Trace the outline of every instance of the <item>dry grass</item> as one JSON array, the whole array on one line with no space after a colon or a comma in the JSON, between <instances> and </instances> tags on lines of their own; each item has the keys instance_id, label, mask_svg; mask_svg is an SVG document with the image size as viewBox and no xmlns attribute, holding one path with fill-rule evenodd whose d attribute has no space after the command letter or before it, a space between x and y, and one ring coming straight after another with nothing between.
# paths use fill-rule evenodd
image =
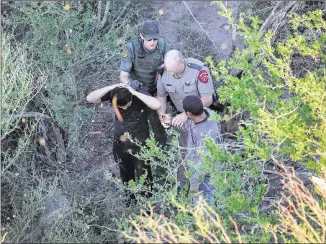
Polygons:
<instances>
[{"instance_id":1,"label":"dry grass","mask_svg":"<svg viewBox=\"0 0 326 244\"><path fill-rule=\"evenodd\" d=\"M137 243L161 243L165 242L172 243L198 243L202 242L217 243L223 242L228 243L236 241L240 243L245 242L236 224L230 217L234 230L227 229L222 223L219 214L200 197L198 204L194 207L181 205L173 201L179 212L184 213L194 219L185 225L187 226L180 226L175 219L168 218L162 215L156 215L151 206L149 213L142 210L139 216L129 218L134 230L130 233L125 232L123 233L126 238ZM266 230L272 233L275 242L293 241L303 243L325 243L326 237L326 211L325 207L321 202L326 200L326 180L318 177L312 177L312 181L315 186L318 193L323 198L320 202L313 194L313 191L307 188L300 179L296 176L295 172L288 169L285 166L274 159L275 162L283 172L279 173L284 180L284 192L282 192L282 199L277 203L278 209L279 223L275 225L269 225ZM236 236L236 240L230 238L230 236Z\"/></svg>"},{"instance_id":2,"label":"dry grass","mask_svg":"<svg viewBox=\"0 0 326 244\"><path fill-rule=\"evenodd\" d=\"M134 218L130 217L130 221L135 230L133 233L128 233L124 232L124 236L128 239L140 243L161 243L165 242L172 243L198 243L202 242L213 243L231 243L232 241L226 229L223 225L219 214L203 200L202 196L200 196L198 203L195 207L184 206L173 201L179 211L193 217L193 223L189 223L189 227L191 225L195 226L195 230L190 232L191 228L183 227L178 226L172 219L169 219L162 215L156 217L153 213L153 208L150 208L150 212L149 214L142 210L140 215ZM242 243L243 241L237 227L236 223L231 218L231 220L234 225L237 236L237 242Z\"/></svg>"},{"instance_id":3,"label":"dry grass","mask_svg":"<svg viewBox=\"0 0 326 244\"><path fill-rule=\"evenodd\" d=\"M272 231L275 241L278 242L278 234L280 234L284 237L293 239L297 242L304 243L325 243L326 239L326 209L322 202L326 200L326 180L318 177L312 177L312 181L322 199L318 199L313 195L313 191L308 189L296 175L294 171L286 168L274 158L274 162L282 169L284 173L280 174L283 178L284 182L284 192L281 193L282 197L281 201L278 202L278 212L280 219L280 224L273 226L270 230Z\"/></svg>"}]
</instances>

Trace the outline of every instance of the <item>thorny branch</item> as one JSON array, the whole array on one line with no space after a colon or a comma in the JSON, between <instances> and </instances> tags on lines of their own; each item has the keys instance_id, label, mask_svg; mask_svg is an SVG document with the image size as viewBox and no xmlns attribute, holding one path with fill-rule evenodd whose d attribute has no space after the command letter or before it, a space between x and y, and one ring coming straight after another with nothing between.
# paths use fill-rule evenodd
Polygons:
<instances>
[{"instance_id":1,"label":"thorny branch","mask_svg":"<svg viewBox=\"0 0 326 244\"><path fill-rule=\"evenodd\" d=\"M221 56L219 50L214 41L201 25L193 14L189 7L185 1L183 1L184 4L187 8L193 18L200 27L202 30L207 36L210 40L214 46L216 50L218 55L219 55L219 57Z\"/></svg>"}]
</instances>

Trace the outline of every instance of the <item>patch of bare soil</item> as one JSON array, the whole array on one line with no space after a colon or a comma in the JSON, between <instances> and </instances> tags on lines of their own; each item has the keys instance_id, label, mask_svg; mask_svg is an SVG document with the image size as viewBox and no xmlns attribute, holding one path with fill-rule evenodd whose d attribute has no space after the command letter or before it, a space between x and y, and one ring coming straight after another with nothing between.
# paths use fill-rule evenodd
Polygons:
<instances>
[{"instance_id":1,"label":"patch of bare soil","mask_svg":"<svg viewBox=\"0 0 326 244\"><path fill-rule=\"evenodd\" d=\"M80 138L81 142L81 153L79 156L80 162L79 166L79 170L84 171L88 171L93 168L98 168L107 165L106 168L118 176L117 166L111 162L114 162L112 153L113 135L114 125L113 127L114 113L109 104L103 104L101 105L88 105L95 107L95 113L92 120L87 123L83 128L84 135Z\"/></svg>"},{"instance_id":2,"label":"patch of bare soil","mask_svg":"<svg viewBox=\"0 0 326 244\"><path fill-rule=\"evenodd\" d=\"M198 58L203 61L208 54L216 57L219 59L228 59L232 53L232 29L230 25L228 25L226 18L218 15L219 6L215 2L207 1L194 1L172 2L159 1L151 3L154 8L161 11L160 29L163 36L168 41L177 49L181 50L185 55L185 56ZM237 16L239 7L242 2L236 1L227 2L228 7L232 8L234 16ZM239 47L242 43L238 41Z\"/></svg>"}]
</instances>

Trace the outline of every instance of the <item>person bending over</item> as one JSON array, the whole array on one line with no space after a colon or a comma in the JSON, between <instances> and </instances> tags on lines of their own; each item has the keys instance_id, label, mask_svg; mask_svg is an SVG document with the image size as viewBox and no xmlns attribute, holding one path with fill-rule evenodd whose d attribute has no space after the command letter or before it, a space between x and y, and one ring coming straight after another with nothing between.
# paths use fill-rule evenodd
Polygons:
<instances>
[{"instance_id":1,"label":"person bending over","mask_svg":"<svg viewBox=\"0 0 326 244\"><path fill-rule=\"evenodd\" d=\"M115 162L119 164L120 176L124 184L126 184L131 180L136 180L135 177L139 178L142 174L147 173L146 184L151 192L152 173L149 163L135 157L134 154L140 151L140 146L135 143L136 139L140 145L144 145L146 140L150 137L148 119L148 115L151 110L158 110L160 107L160 101L156 98L136 91L127 85L121 83L104 87L90 93L87 97L88 102L96 104L109 100L114 107L116 116L115 115L114 126L115 127L114 134L113 151ZM129 197L135 198L134 194ZM150 197L150 193L146 195Z\"/></svg>"}]
</instances>

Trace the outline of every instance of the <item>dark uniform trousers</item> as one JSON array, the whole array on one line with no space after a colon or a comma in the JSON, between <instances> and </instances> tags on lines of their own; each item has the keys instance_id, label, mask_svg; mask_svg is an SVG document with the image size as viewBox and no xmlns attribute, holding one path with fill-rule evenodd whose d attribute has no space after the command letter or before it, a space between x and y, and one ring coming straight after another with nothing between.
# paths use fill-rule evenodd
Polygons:
<instances>
[{"instance_id":1,"label":"dark uniform trousers","mask_svg":"<svg viewBox=\"0 0 326 244\"><path fill-rule=\"evenodd\" d=\"M149 123L153 131L155 140L157 141L160 146L165 146L165 145L167 141L167 136L166 132L159 119L157 111L151 110L150 110L148 114Z\"/></svg>"},{"instance_id":2,"label":"dark uniform trousers","mask_svg":"<svg viewBox=\"0 0 326 244\"><path fill-rule=\"evenodd\" d=\"M147 173L147 178L146 176L145 184L148 188L148 190L142 191L141 194L149 197L151 196L152 184L153 180L151 168L149 162L146 162L132 155L137 153L140 151L140 147L134 146L130 149L132 150L132 154L129 153L127 149L122 145L124 144L115 139L114 138L113 148L114 160L118 163L120 172L120 176L124 184L127 185L130 180L136 181L136 177L138 180L140 176ZM133 199L136 197L132 194L129 195Z\"/></svg>"},{"instance_id":3,"label":"dark uniform trousers","mask_svg":"<svg viewBox=\"0 0 326 244\"><path fill-rule=\"evenodd\" d=\"M159 117L157 111L151 110L149 110L148 115L149 124L153 132L156 142L158 142L159 146L163 147L166 145L167 141L167 134L159 119ZM161 179L166 178L166 170L162 167L159 165L156 166L156 170L155 172L156 178ZM151 96L155 97L156 95L156 88L154 92L150 91L148 91ZM155 160L159 162L159 159Z\"/></svg>"},{"instance_id":4,"label":"dark uniform trousers","mask_svg":"<svg viewBox=\"0 0 326 244\"><path fill-rule=\"evenodd\" d=\"M166 132L159 119L159 117L157 111L151 110L149 110L148 117L149 122L150 126L153 131L155 140L157 141L160 146L165 146L167 141L167 136ZM150 93L148 94L154 97L156 96L156 87L155 89L151 89L148 91L146 92Z\"/></svg>"}]
</instances>

